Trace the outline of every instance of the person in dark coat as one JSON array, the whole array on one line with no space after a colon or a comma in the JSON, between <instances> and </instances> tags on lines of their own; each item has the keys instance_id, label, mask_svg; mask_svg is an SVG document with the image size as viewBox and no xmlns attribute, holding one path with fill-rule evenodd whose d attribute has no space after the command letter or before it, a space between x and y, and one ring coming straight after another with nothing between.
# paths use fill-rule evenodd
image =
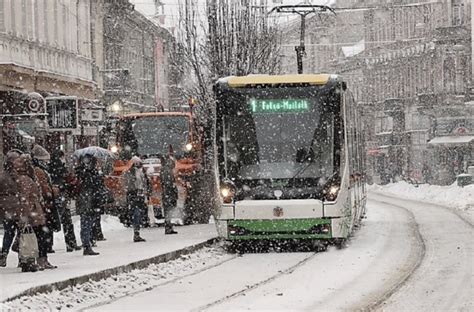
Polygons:
<instances>
[{"instance_id":1,"label":"person in dark coat","mask_svg":"<svg viewBox=\"0 0 474 312\"><path fill-rule=\"evenodd\" d=\"M74 231L74 226L72 222L71 212L68 206L68 196L66 186L66 179L68 175L68 171L65 164L65 157L64 152L60 150L57 150L52 153L49 165L49 171L53 185L57 188L59 193L55 201L56 206L57 206L64 234L67 252L71 252L75 250L79 250L82 248L77 245L76 237Z\"/></svg>"},{"instance_id":2,"label":"person in dark coat","mask_svg":"<svg viewBox=\"0 0 474 312\"><path fill-rule=\"evenodd\" d=\"M140 158L136 156L131 158L132 165L129 170L126 171L124 175L127 194L127 204L132 214L132 220L134 232L133 242L144 242L145 240L140 235L140 228L142 217L142 212L144 212L146 208L145 200L147 195L149 192L149 184Z\"/></svg>"},{"instance_id":3,"label":"person in dark coat","mask_svg":"<svg viewBox=\"0 0 474 312\"><path fill-rule=\"evenodd\" d=\"M94 219L97 213L96 203L100 195L97 191L98 182L97 182L100 177L96 167L97 159L91 155L85 155L80 158L79 163L75 170L79 185L79 190L76 202L76 212L80 215L81 231L81 239L83 247L83 255L87 256L100 254L92 249L92 230Z\"/></svg>"},{"instance_id":4,"label":"person in dark coat","mask_svg":"<svg viewBox=\"0 0 474 312\"><path fill-rule=\"evenodd\" d=\"M109 202L110 194L104 182L104 174L103 174L100 161L98 159L97 164L97 170L99 177L97 180L97 191L99 194L99 198L100 200L96 202L96 213L94 219L92 230L92 241L94 247L96 241L105 241L106 239L104 236L101 225L101 215L105 213L105 207Z\"/></svg>"},{"instance_id":5,"label":"person in dark coat","mask_svg":"<svg viewBox=\"0 0 474 312\"><path fill-rule=\"evenodd\" d=\"M17 150L7 152L4 163L4 171L0 175L0 220L2 221L4 230L2 250L0 256L0 267L5 267L7 263L7 257L14 240L18 228L18 224L20 208L19 190L13 172L13 161L23 153Z\"/></svg>"},{"instance_id":6,"label":"person in dark coat","mask_svg":"<svg viewBox=\"0 0 474 312\"><path fill-rule=\"evenodd\" d=\"M54 253L53 244L54 240L53 233L61 231L61 224L59 214L55 205L55 199L58 194L58 188L53 187L49 173L48 163L50 160L50 154L42 146L35 144L31 150L32 164L33 164L36 181L39 185L43 199L43 204L47 221L46 226L44 230L47 236L48 246L48 253Z\"/></svg>"},{"instance_id":7,"label":"person in dark coat","mask_svg":"<svg viewBox=\"0 0 474 312\"><path fill-rule=\"evenodd\" d=\"M171 215L172 211L176 208L178 196L178 191L175 178L175 166L176 161L174 157L174 153L173 149L171 145L169 145L168 156L161 156L161 162L160 177L162 193L161 192L162 197L161 202L163 207L165 218L165 234L178 234L173 228L171 221Z\"/></svg>"}]
</instances>

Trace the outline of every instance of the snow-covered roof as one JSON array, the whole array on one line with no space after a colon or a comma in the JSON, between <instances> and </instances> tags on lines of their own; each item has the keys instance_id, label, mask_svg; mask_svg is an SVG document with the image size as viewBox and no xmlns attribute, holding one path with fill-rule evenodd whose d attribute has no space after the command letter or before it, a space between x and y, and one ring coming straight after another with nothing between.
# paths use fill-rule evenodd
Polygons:
<instances>
[{"instance_id":1,"label":"snow-covered roof","mask_svg":"<svg viewBox=\"0 0 474 312\"><path fill-rule=\"evenodd\" d=\"M355 44L356 45L348 46L344 46L342 47L342 51L345 57L351 57L356 55L359 54L365 50L365 41L363 38L362 40Z\"/></svg>"},{"instance_id":2,"label":"snow-covered roof","mask_svg":"<svg viewBox=\"0 0 474 312\"><path fill-rule=\"evenodd\" d=\"M444 136L436 137L428 142L428 144L434 145L439 144L447 144L445 145L452 144L465 144L474 141L474 136L466 135L468 136Z\"/></svg>"}]
</instances>

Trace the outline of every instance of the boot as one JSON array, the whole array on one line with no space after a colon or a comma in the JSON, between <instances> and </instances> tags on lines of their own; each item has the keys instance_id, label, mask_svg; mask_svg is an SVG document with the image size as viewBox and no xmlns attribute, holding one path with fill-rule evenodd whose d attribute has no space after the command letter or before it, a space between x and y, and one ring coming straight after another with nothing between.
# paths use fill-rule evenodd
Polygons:
<instances>
[{"instance_id":1,"label":"boot","mask_svg":"<svg viewBox=\"0 0 474 312\"><path fill-rule=\"evenodd\" d=\"M36 264L34 259L29 259L31 260L25 260L25 261L20 263L21 271L24 272L36 272L41 269L39 268L40 267Z\"/></svg>"},{"instance_id":2,"label":"boot","mask_svg":"<svg viewBox=\"0 0 474 312\"><path fill-rule=\"evenodd\" d=\"M66 249L67 252L71 252L80 250L83 248L80 246L75 245L71 246L67 246Z\"/></svg>"},{"instance_id":3,"label":"boot","mask_svg":"<svg viewBox=\"0 0 474 312\"><path fill-rule=\"evenodd\" d=\"M173 228L172 224L169 222L165 222L165 235L172 234L178 234L178 232L176 232Z\"/></svg>"},{"instance_id":4,"label":"boot","mask_svg":"<svg viewBox=\"0 0 474 312\"><path fill-rule=\"evenodd\" d=\"M39 258L38 259L38 265L40 269L40 270L51 269L55 269L58 267L54 265L50 264L47 257L41 257Z\"/></svg>"},{"instance_id":5,"label":"boot","mask_svg":"<svg viewBox=\"0 0 474 312\"><path fill-rule=\"evenodd\" d=\"M7 259L8 253L2 252L0 254L0 267L6 267L7 261Z\"/></svg>"},{"instance_id":6,"label":"boot","mask_svg":"<svg viewBox=\"0 0 474 312\"><path fill-rule=\"evenodd\" d=\"M91 247L84 247L83 254L85 256L92 256L99 255L100 253L93 251Z\"/></svg>"},{"instance_id":7,"label":"boot","mask_svg":"<svg viewBox=\"0 0 474 312\"><path fill-rule=\"evenodd\" d=\"M141 237L140 236L139 232L134 232L134 234L133 241L136 242L145 242L146 240Z\"/></svg>"}]
</instances>

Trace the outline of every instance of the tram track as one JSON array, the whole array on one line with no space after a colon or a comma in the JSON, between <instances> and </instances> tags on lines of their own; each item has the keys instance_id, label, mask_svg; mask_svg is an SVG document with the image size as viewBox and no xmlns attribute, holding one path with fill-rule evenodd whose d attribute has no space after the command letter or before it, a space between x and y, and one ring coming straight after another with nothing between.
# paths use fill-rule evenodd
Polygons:
<instances>
[{"instance_id":1,"label":"tram track","mask_svg":"<svg viewBox=\"0 0 474 312\"><path fill-rule=\"evenodd\" d=\"M364 306L356 309L362 311L375 311L379 309L383 304L385 302L402 287L407 283L413 275L419 268L423 262L425 258L426 254L426 245L422 235L420 231L419 225L416 221L415 215L408 209L404 207L392 204L392 203L371 199L373 201L394 207L400 209L404 210L410 217L412 226L413 224L413 232L415 235L416 240L421 248L420 248L415 261L411 267L403 274L402 274L397 282L387 289L380 295L378 295L378 299Z\"/></svg>"},{"instance_id":2,"label":"tram track","mask_svg":"<svg viewBox=\"0 0 474 312\"><path fill-rule=\"evenodd\" d=\"M242 295L255 289L271 282L286 274L290 274L299 267L305 264L316 256L319 252L315 252L300 261L294 265L280 272L261 281L248 286L244 289L238 291L207 304L191 310L193 312L197 312L204 311L215 306Z\"/></svg>"},{"instance_id":3,"label":"tram track","mask_svg":"<svg viewBox=\"0 0 474 312\"><path fill-rule=\"evenodd\" d=\"M237 255L237 254L218 262L195 271L163 282L164 283L159 283L150 287L127 293L109 300L103 301L99 303L78 309L77 311L87 311L91 309L96 309L110 304L118 301L124 298L140 294L141 293L145 293L153 290L156 288L164 286L171 284L176 283L187 278L197 275L204 272L220 266L236 259L241 255ZM215 248L221 248L220 246Z\"/></svg>"},{"instance_id":4,"label":"tram track","mask_svg":"<svg viewBox=\"0 0 474 312\"><path fill-rule=\"evenodd\" d=\"M375 192L371 194L374 195L391 199L396 201L403 202L416 203L424 205L429 205L437 207L445 210L455 215L470 227L474 229L474 222L468 218L457 209L448 207L447 206L438 204L425 202L414 199L402 199L393 195L382 193ZM379 200L373 199L372 195L372 199L379 202L386 204L389 204L393 206L401 207L403 206L393 204L393 202L388 202L385 200Z\"/></svg>"},{"instance_id":5,"label":"tram track","mask_svg":"<svg viewBox=\"0 0 474 312\"><path fill-rule=\"evenodd\" d=\"M469 294L469 284L472 292L472 273L468 273L472 257L472 244L465 239L458 239L472 237L473 223L457 210L441 205L400 198L383 194L375 193L370 199L375 202L405 210L411 214L416 222L418 239L422 240L423 255L409 273L404 276L397 285L390 289L375 302L366 306L365 311L388 311L392 310L399 311L408 308L415 310L434 310L438 311L453 310L463 310L468 306L473 306L472 298L467 299L473 294ZM456 228L455 232L445 231L442 225L436 225L442 219L444 227L448 224L447 228ZM428 297L435 293L439 293L436 300L421 298L422 294ZM437 215L444 216L444 218L430 218L426 215ZM443 238L448 241L453 240L452 244L448 245L442 242ZM441 272L436 277L432 276L431 272ZM446 284L448 289L457 289L457 291L446 291ZM456 250L460 255L453 256ZM434 300L439 302L433 304Z\"/></svg>"}]
</instances>

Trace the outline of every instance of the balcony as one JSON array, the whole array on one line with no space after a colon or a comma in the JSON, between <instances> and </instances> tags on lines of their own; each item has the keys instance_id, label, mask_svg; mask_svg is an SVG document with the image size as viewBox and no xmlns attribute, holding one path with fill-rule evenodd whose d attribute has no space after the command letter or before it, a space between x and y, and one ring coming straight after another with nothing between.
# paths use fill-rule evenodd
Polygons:
<instances>
[{"instance_id":1,"label":"balcony","mask_svg":"<svg viewBox=\"0 0 474 312\"><path fill-rule=\"evenodd\" d=\"M26 40L6 34L0 34L0 62L3 64L12 64L16 66L30 69L47 74L59 75L74 79L78 79L86 81L92 81L92 60L68 51L41 44L39 42Z\"/></svg>"}]
</instances>

